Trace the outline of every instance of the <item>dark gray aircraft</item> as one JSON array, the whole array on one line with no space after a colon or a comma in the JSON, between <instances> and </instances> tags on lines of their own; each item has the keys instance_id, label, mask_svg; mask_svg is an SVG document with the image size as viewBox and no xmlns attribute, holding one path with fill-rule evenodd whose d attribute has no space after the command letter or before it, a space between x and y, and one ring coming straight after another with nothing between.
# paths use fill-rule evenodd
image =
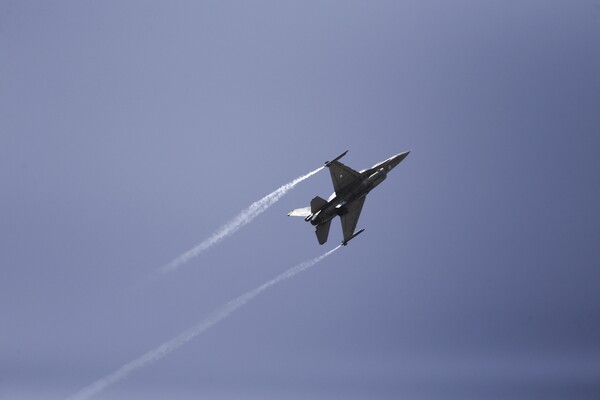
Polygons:
<instances>
[{"instance_id":1,"label":"dark gray aircraft","mask_svg":"<svg viewBox=\"0 0 600 400\"><path fill-rule=\"evenodd\" d=\"M332 219L340 215L344 239L341 245L346 245L349 241L364 231L364 229L354 232L367 194L384 180L389 172L401 162L411 152L408 151L398 154L367 169L359 172L352 169L338 161L349 151L346 151L332 161L324 163L329 168L335 192L326 200L318 196L312 199L309 207L296 209L290 212L287 216L300 216L316 227L316 234L320 245L326 243L328 236Z\"/></svg>"}]
</instances>

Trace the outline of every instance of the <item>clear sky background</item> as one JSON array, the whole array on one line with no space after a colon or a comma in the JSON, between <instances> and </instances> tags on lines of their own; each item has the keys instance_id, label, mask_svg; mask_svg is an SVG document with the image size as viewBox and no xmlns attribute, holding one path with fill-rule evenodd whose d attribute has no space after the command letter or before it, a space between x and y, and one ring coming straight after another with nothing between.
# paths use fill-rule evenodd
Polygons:
<instances>
[{"instance_id":1,"label":"clear sky background","mask_svg":"<svg viewBox=\"0 0 600 400\"><path fill-rule=\"evenodd\" d=\"M3 0L0 11L0 399L63 399L199 322L214 309L299 263L334 248L342 238L339 222L333 221L329 243L320 248L310 224L285 216L290 209L305 206L315 194L327 198L333 189L326 170L307 180L238 233L152 285L138 285L146 276L203 240L249 204L349 148L344 163L359 170L405 150L413 151L368 198L358 226L366 232L313 268L265 292L230 317L165 358L107 389L98 399L220 398L229 399L379 398L383 399L514 398L598 399L600 377L600 1L363 1L292 2L11 1Z\"/></svg>"}]
</instances>

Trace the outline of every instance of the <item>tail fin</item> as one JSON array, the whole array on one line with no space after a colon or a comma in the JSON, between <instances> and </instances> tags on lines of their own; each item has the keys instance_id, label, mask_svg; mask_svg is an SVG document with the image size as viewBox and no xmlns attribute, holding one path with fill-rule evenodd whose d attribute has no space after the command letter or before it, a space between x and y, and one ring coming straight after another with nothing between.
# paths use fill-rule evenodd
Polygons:
<instances>
[{"instance_id":1,"label":"tail fin","mask_svg":"<svg viewBox=\"0 0 600 400\"><path fill-rule=\"evenodd\" d=\"M328 220L328 221L324 223L317 226L316 229L316 234L319 244L323 245L323 244L327 242L329 232L331 223L331 220Z\"/></svg>"},{"instance_id":2,"label":"tail fin","mask_svg":"<svg viewBox=\"0 0 600 400\"><path fill-rule=\"evenodd\" d=\"M317 212L323 208L327 203L328 202L324 199L318 196L316 196L316 197L312 199L310 205L311 211L313 214Z\"/></svg>"},{"instance_id":3,"label":"tail fin","mask_svg":"<svg viewBox=\"0 0 600 400\"><path fill-rule=\"evenodd\" d=\"M310 207L303 207L305 208L301 208L295 209L287 214L289 215L287 216L292 216L307 217L311 215L311 211Z\"/></svg>"}]
</instances>

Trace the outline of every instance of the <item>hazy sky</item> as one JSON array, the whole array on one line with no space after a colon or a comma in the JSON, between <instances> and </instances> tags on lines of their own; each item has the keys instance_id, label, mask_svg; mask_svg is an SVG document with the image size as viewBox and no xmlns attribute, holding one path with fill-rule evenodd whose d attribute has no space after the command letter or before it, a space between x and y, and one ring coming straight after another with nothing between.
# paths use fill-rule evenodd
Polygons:
<instances>
[{"instance_id":1,"label":"hazy sky","mask_svg":"<svg viewBox=\"0 0 600 400\"><path fill-rule=\"evenodd\" d=\"M63 399L197 324L217 308L301 263L334 248L342 238L339 222L333 221L329 243L319 247L312 226L286 212L307 205L315 194L327 198L333 190L327 170L305 180L255 220L172 273L143 286L148 275L207 238L253 202L348 149L344 163L359 170L405 150L413 151L368 198L358 225L366 232L310 269L272 287L227 318L162 359L101 392L97 399L284 399L379 398L383 399L520 398L597 399L600 383L600 1L259 1L0 1L0 399Z\"/></svg>"}]
</instances>

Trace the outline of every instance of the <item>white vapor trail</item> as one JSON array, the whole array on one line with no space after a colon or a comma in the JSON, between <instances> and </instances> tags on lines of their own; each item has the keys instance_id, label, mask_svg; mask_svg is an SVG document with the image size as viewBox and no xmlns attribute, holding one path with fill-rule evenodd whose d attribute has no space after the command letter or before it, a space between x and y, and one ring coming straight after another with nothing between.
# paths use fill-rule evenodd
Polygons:
<instances>
[{"instance_id":1,"label":"white vapor trail","mask_svg":"<svg viewBox=\"0 0 600 400\"><path fill-rule=\"evenodd\" d=\"M215 232L209 237L191 249L176 258L156 271L159 274L164 274L175 270L204 251L231 235L265 211L299 183L325 168L321 167L317 169L297 178L290 182L280 187L249 206Z\"/></svg>"},{"instance_id":2,"label":"white vapor trail","mask_svg":"<svg viewBox=\"0 0 600 400\"><path fill-rule=\"evenodd\" d=\"M177 336L138 358L128 363L106 376L96 381L70 397L66 400L85 400L101 392L109 386L118 382L124 379L130 374L137 370L150 365L161 359L227 317L239 308L268 288L289 278L313 266L340 248L339 244L337 247L316 258L309 260L295 266L271 280L229 302L209 315L206 319Z\"/></svg>"}]
</instances>

